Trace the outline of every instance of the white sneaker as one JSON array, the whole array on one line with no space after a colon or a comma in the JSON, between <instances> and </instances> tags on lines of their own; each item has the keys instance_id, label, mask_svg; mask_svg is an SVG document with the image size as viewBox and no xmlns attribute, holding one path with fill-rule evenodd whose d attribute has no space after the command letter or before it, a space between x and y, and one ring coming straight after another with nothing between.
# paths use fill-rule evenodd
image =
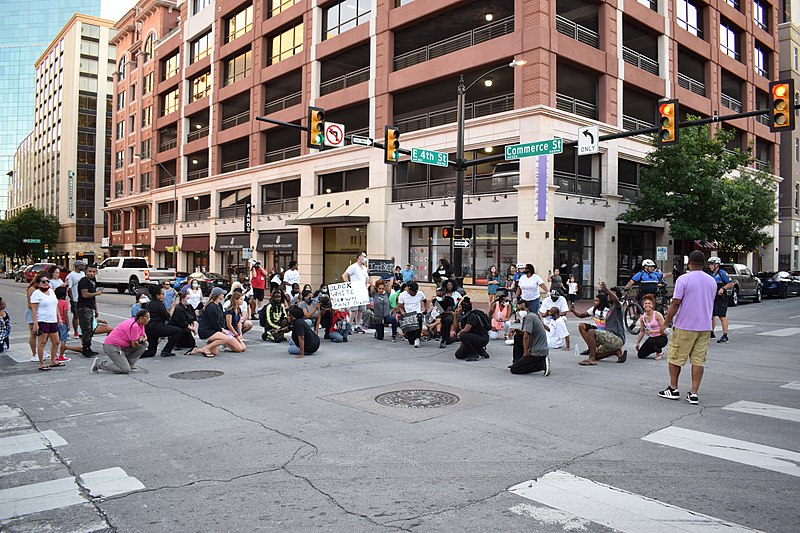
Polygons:
<instances>
[{"instance_id":1,"label":"white sneaker","mask_svg":"<svg viewBox=\"0 0 800 533\"><path fill-rule=\"evenodd\" d=\"M91 366L90 371L95 374L99 372L100 366L99 357L95 357L93 361Z\"/></svg>"},{"instance_id":2,"label":"white sneaker","mask_svg":"<svg viewBox=\"0 0 800 533\"><path fill-rule=\"evenodd\" d=\"M548 355L545 359L545 367L544 376L546 377L550 375L551 371L550 360Z\"/></svg>"},{"instance_id":3,"label":"white sneaker","mask_svg":"<svg viewBox=\"0 0 800 533\"><path fill-rule=\"evenodd\" d=\"M419 338L414 341L414 346L415 348L419 348L421 347Z\"/></svg>"},{"instance_id":4,"label":"white sneaker","mask_svg":"<svg viewBox=\"0 0 800 533\"><path fill-rule=\"evenodd\" d=\"M509 339L504 341L506 345L512 345L514 344L514 340L513 339Z\"/></svg>"},{"instance_id":5,"label":"white sneaker","mask_svg":"<svg viewBox=\"0 0 800 533\"><path fill-rule=\"evenodd\" d=\"M38 356L31 356L30 362L33 362L38 363L39 361Z\"/></svg>"}]
</instances>

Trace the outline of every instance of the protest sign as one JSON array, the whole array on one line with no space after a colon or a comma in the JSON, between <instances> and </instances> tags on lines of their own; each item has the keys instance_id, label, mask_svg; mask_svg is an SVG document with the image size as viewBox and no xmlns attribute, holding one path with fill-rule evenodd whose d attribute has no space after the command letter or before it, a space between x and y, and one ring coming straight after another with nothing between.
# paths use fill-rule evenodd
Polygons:
<instances>
[{"instance_id":1,"label":"protest sign","mask_svg":"<svg viewBox=\"0 0 800 533\"><path fill-rule=\"evenodd\" d=\"M369 304L369 297L367 289L363 283L343 282L344 283L329 284L328 289L333 309L342 309L365 305Z\"/></svg>"}]
</instances>

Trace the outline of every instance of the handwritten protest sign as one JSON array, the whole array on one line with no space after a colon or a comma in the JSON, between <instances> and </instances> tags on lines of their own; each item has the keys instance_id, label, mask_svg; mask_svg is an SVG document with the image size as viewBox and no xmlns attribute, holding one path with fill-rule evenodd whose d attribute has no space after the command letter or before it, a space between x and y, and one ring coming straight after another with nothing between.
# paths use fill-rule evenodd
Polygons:
<instances>
[{"instance_id":1,"label":"handwritten protest sign","mask_svg":"<svg viewBox=\"0 0 800 533\"><path fill-rule=\"evenodd\" d=\"M369 276L378 276L384 279L389 279L392 277L394 270L394 261L391 259L369 259L368 265L369 269Z\"/></svg>"},{"instance_id":2,"label":"handwritten protest sign","mask_svg":"<svg viewBox=\"0 0 800 533\"><path fill-rule=\"evenodd\" d=\"M344 283L329 284L328 287L332 308L337 309L342 309L369 304L369 297L367 288L363 283L343 282Z\"/></svg>"}]
</instances>

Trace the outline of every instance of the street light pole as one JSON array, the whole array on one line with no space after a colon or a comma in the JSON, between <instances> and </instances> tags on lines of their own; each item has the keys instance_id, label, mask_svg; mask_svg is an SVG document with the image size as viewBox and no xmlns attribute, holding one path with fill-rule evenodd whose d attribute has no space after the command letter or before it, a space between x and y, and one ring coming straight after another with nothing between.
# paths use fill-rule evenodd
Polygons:
<instances>
[{"instance_id":1,"label":"street light pole","mask_svg":"<svg viewBox=\"0 0 800 533\"><path fill-rule=\"evenodd\" d=\"M177 225L178 205L177 182L177 177L172 175L166 167L160 162L149 157L144 157L140 154L134 154L134 156L140 159L148 159L156 163L173 181L173 191L174 207L173 220L172 249L175 271L177 272L178 261L177 236ZM141 178L141 172L139 174Z\"/></svg>"}]
</instances>

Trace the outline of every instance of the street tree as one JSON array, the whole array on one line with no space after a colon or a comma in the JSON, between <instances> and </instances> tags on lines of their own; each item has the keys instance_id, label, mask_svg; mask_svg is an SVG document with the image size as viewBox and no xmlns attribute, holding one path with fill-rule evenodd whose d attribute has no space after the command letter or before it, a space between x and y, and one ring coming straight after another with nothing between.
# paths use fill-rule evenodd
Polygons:
<instances>
[{"instance_id":1,"label":"street tree","mask_svg":"<svg viewBox=\"0 0 800 533\"><path fill-rule=\"evenodd\" d=\"M43 256L45 248L54 249L59 240L59 222L56 216L46 214L43 210L29 207L15 214L7 220L0 221L0 254L15 258L18 262ZM24 243L24 239L39 239L42 243Z\"/></svg>"},{"instance_id":2,"label":"street tree","mask_svg":"<svg viewBox=\"0 0 800 533\"><path fill-rule=\"evenodd\" d=\"M749 252L769 242L772 238L763 230L777 219L776 196L777 185L766 171L753 172L745 167L752 162L749 150L726 150L726 144L734 137L732 132L719 128L712 137L708 125L681 128L679 144L661 147L653 138L654 150L647 155L648 165L641 170L639 178L639 196L617 219L628 223L665 220L669 223L669 233L672 238L684 240L717 241L720 250L735 252Z\"/></svg>"}]
</instances>

